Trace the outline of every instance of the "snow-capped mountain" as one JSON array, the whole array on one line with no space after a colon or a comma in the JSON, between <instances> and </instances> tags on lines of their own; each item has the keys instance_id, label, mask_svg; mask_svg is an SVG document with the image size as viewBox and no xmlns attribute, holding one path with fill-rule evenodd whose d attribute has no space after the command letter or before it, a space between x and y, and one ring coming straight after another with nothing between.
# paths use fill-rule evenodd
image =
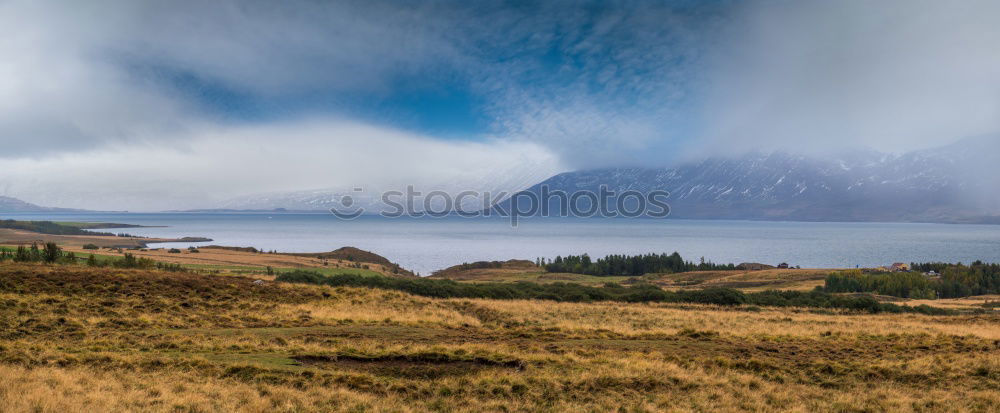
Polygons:
<instances>
[{"instance_id":1,"label":"snow-capped mountain","mask_svg":"<svg viewBox=\"0 0 1000 413\"><path fill-rule=\"evenodd\" d=\"M602 185L616 192L631 190L647 193L656 189L670 192L671 216L680 218L801 220L818 221L889 221L970 222L993 221L1000 212L998 167L992 160L1000 151L1000 138L993 136L966 140L944 147L895 155L861 151L830 158L809 157L784 153L755 153L733 158L711 158L670 168L616 168L562 173L526 190L540 197L544 186L551 192L599 191ZM550 198L550 210L557 210L560 200ZM530 207L524 197L517 201L523 211ZM613 198L609 209L615 210Z\"/></svg>"},{"instance_id":2,"label":"snow-capped mountain","mask_svg":"<svg viewBox=\"0 0 1000 413\"><path fill-rule=\"evenodd\" d=\"M1000 222L1000 164L992 160L1000 151L1000 136L967 139L944 147L895 155L869 151L856 151L833 157L815 157L783 153L752 153L737 157L714 157L669 168L612 168L562 173L535 184L546 176L544 170L505 171L490 178L414 188L421 193L408 208L416 211L425 210L424 197L431 191L442 191L454 195L462 191L490 192L494 203L499 195L522 191L540 197L542 187L571 194L581 191L599 192L602 185L618 193L629 190L645 193L656 190L667 191L672 218L839 221ZM351 188L259 194L233 199L221 205L224 209L265 210L280 208L291 210L315 210L344 209L344 196L352 198L346 210L362 208L369 214L394 209L381 201L385 189L405 191L405 187L382 188L362 187L360 192ZM463 203L463 212L486 208L481 197L467 197ZM441 211L449 207L438 198L429 201L433 211ZM561 199L549 201L550 211L559 211ZM521 211L531 210L522 197L518 202ZM498 208L509 211L510 199L499 203ZM610 210L615 210L616 200L612 198L608 204ZM392 197L400 203L404 197Z\"/></svg>"}]
</instances>

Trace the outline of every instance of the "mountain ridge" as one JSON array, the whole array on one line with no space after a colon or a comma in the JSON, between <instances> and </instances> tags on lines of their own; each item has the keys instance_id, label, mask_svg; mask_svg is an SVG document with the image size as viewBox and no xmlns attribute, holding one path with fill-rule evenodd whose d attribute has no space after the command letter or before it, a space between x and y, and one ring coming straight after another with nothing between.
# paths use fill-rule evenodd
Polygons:
<instances>
[{"instance_id":1,"label":"mountain ridge","mask_svg":"<svg viewBox=\"0 0 1000 413\"><path fill-rule=\"evenodd\" d=\"M746 154L735 158L713 157L668 168L608 168L561 173L525 190L541 198L542 188L569 193L584 191L599 192L601 185L618 193L633 190L645 193L656 190L669 192L668 202L674 218L812 221L964 222L998 223L1000 211L995 182L990 178L993 167L990 154L1000 153L1000 142L993 136L964 140L948 146L894 155L870 152L848 157L820 158L779 152ZM519 199L517 204L522 211L529 209L531 204ZM511 200L499 204L500 209L510 209ZM555 200L549 209L555 211L561 201ZM608 208L613 211L615 203L613 197Z\"/></svg>"}]
</instances>

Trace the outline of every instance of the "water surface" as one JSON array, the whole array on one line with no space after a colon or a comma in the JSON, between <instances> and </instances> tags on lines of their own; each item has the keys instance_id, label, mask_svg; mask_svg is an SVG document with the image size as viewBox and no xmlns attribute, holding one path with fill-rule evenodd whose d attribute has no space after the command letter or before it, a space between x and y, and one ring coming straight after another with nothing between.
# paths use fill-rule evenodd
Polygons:
<instances>
[{"instance_id":1,"label":"water surface","mask_svg":"<svg viewBox=\"0 0 1000 413\"><path fill-rule=\"evenodd\" d=\"M113 231L153 237L205 236L214 240L210 243L184 243L161 246L219 245L246 246L286 252L316 252L351 246L373 251L424 275L450 265L481 260L531 259L587 252L593 256L679 251L687 260L703 258L717 262L761 262L771 264L786 262L804 267L845 267L885 265L895 262L929 261L968 262L979 260L1000 262L1000 226L898 223L826 223L653 219L534 218L523 220L513 229L506 220L486 218L468 219L458 217L390 219L378 216L365 216L352 221L342 221L328 214L204 213L76 213L70 214L5 214L1 218L74 221L96 221L165 226L161 228L134 228Z\"/></svg>"}]
</instances>

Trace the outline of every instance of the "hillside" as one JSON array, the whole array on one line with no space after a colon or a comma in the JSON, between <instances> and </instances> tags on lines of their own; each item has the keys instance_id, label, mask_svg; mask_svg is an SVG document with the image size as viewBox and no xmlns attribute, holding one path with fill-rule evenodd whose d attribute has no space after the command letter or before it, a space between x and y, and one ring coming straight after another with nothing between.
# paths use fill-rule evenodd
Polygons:
<instances>
[{"instance_id":1,"label":"hillside","mask_svg":"<svg viewBox=\"0 0 1000 413\"><path fill-rule=\"evenodd\" d=\"M441 270L435 271L430 277L434 278L453 279L464 277L469 277L473 274L481 273L486 274L508 272L535 272L543 270L534 263L527 260L519 260L513 259L506 261L480 261L455 265Z\"/></svg>"},{"instance_id":2,"label":"hillside","mask_svg":"<svg viewBox=\"0 0 1000 413\"><path fill-rule=\"evenodd\" d=\"M414 274L408 270L402 268L388 259L375 253L353 247L342 247L334 251L317 253L282 253L287 255L325 260L336 260L357 263L365 263L376 264L402 275L407 275L412 276Z\"/></svg>"},{"instance_id":3,"label":"hillside","mask_svg":"<svg viewBox=\"0 0 1000 413\"><path fill-rule=\"evenodd\" d=\"M334 259L358 262L363 262L387 265L392 265L391 261L384 257L369 251L362 250L354 247L342 247L334 251L317 253L288 253L288 255L325 259Z\"/></svg>"}]
</instances>

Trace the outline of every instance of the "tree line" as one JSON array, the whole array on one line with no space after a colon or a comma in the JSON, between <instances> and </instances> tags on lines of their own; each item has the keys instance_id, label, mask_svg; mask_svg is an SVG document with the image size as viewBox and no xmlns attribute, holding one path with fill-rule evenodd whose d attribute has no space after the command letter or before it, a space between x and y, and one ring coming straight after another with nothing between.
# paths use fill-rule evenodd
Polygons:
<instances>
[{"instance_id":1,"label":"tree line","mask_svg":"<svg viewBox=\"0 0 1000 413\"><path fill-rule=\"evenodd\" d=\"M61 248L57 244L49 242L40 247L36 242L29 247L22 245L13 250L7 249L0 250L0 261L10 260L16 262L44 262L49 263L72 262L76 261L74 253L64 254Z\"/></svg>"},{"instance_id":2,"label":"tree line","mask_svg":"<svg viewBox=\"0 0 1000 413\"><path fill-rule=\"evenodd\" d=\"M679 253L675 252L671 254L619 255L610 255L593 261L589 255L557 257L549 263L540 262L547 272L559 272L601 276L639 276L651 273L674 273L690 271L729 270L735 270L735 264L715 264L702 258L698 264L684 260Z\"/></svg>"},{"instance_id":3,"label":"tree line","mask_svg":"<svg viewBox=\"0 0 1000 413\"><path fill-rule=\"evenodd\" d=\"M912 263L911 268L916 272L876 273L865 273L859 270L843 271L831 274L826 277L824 290L828 292L868 292L906 298L926 299L943 298L957 298L977 295L1000 294L1000 264L989 264L977 261L969 265L942 263ZM932 271L938 275L923 275Z\"/></svg>"},{"instance_id":4,"label":"tree line","mask_svg":"<svg viewBox=\"0 0 1000 413\"><path fill-rule=\"evenodd\" d=\"M130 253L125 253L122 258L118 258L109 256L98 259L97 255L91 254L85 259L76 256L75 252L65 252L55 243L49 242L40 246L36 242L29 246L21 245L14 249L0 249L0 262L7 261L30 263L69 264L83 264L94 267L105 267L139 269L156 269L177 272L183 272L187 270L179 264L162 263L148 258L138 257Z\"/></svg>"}]
</instances>

